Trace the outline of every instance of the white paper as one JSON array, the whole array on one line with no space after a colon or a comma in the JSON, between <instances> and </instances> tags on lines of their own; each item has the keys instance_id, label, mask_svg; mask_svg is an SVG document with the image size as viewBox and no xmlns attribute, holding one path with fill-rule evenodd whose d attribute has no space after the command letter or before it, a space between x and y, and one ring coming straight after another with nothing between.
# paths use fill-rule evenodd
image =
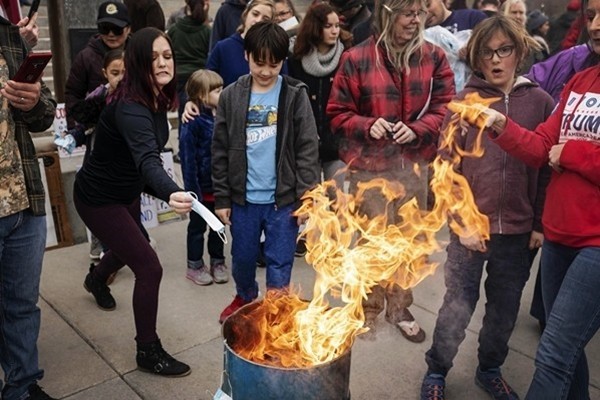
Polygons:
<instances>
[{"instance_id":1,"label":"white paper","mask_svg":"<svg viewBox=\"0 0 600 400\"><path fill-rule=\"evenodd\" d=\"M296 17L292 17L288 19L279 23L279 26L286 30L286 31L298 25L299 23L298 19Z\"/></svg>"},{"instance_id":2,"label":"white paper","mask_svg":"<svg viewBox=\"0 0 600 400\"><path fill-rule=\"evenodd\" d=\"M227 237L225 233L225 227L223 223L207 208L201 203L197 199L196 194L192 192L188 192L192 198L192 210L202 217L210 227L214 231L218 233L221 239L225 243L227 243Z\"/></svg>"}]
</instances>

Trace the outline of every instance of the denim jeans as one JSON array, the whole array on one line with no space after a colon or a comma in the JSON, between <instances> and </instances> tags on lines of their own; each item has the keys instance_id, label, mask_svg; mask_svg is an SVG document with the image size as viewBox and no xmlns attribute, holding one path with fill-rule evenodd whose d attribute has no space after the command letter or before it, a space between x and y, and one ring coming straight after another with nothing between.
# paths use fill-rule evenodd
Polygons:
<instances>
[{"instance_id":1,"label":"denim jeans","mask_svg":"<svg viewBox=\"0 0 600 400\"><path fill-rule=\"evenodd\" d=\"M292 214L295 206L291 205L280 208L273 204L253 204L247 203L243 205L233 204L231 214L232 256L232 275L235 281L237 294L245 300L250 301L258 297L258 284L256 280L256 264L259 254L261 233L264 232L264 256L266 264L266 281L267 289L277 289L289 287L298 231L297 220Z\"/></svg>"},{"instance_id":2,"label":"denim jeans","mask_svg":"<svg viewBox=\"0 0 600 400\"><path fill-rule=\"evenodd\" d=\"M487 244L488 250L484 253L471 251L461 245L457 236L452 233L447 252L447 260L444 267L446 291L442 305L439 311L433 336L432 348L426 353L426 361L428 365L428 373L434 373L446 376L452 365L459 346L465 337L465 332L480 296L480 286L485 262L487 261L486 270L488 274L484 285L486 297L485 313L479 336L479 346L478 350L479 368L483 370L498 368L503 364L508 353L508 342L513 330L518 313L522 291L529 276L530 268L528 245L530 234L510 235L493 234Z\"/></svg>"},{"instance_id":3,"label":"denim jeans","mask_svg":"<svg viewBox=\"0 0 600 400\"><path fill-rule=\"evenodd\" d=\"M201 216L194 212L189 213L190 219L187 229L187 260L194 262L202 261L204 252L205 234L207 227L207 223ZM210 258L210 265L218 263L223 263L225 259L224 254L224 244L217 232L209 229L207 244L208 251ZM214 202L203 202L201 203L214 213Z\"/></svg>"},{"instance_id":4,"label":"denim jeans","mask_svg":"<svg viewBox=\"0 0 600 400\"><path fill-rule=\"evenodd\" d=\"M535 364L536 370L526 398L532 400L570 399L575 400L589 399L589 373L584 348L593 337L600 327L600 298L598 291L600 284L600 248L594 247L575 249L545 240L542 249L542 292L547 323L538 347Z\"/></svg>"},{"instance_id":5,"label":"denim jeans","mask_svg":"<svg viewBox=\"0 0 600 400\"><path fill-rule=\"evenodd\" d=\"M46 216L33 216L28 209L5 217L0 218L0 363L4 372L4 386L2 392L2 400L20 400L28 397L27 389L29 385L43 378L43 372L38 365L37 341L40 327L40 310L37 305L39 294L39 284L46 239Z\"/></svg>"}]
</instances>

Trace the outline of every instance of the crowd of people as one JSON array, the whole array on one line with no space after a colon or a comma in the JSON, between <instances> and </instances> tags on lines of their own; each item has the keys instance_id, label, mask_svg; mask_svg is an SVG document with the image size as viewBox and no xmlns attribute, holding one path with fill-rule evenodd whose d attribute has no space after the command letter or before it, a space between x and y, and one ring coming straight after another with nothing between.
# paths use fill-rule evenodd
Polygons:
<instances>
[{"instance_id":1,"label":"crowd of people","mask_svg":"<svg viewBox=\"0 0 600 400\"><path fill-rule=\"evenodd\" d=\"M97 33L73 61L65 92L70 135L77 144L87 144L87 152L73 188L73 204L102 254L91 248L93 260L83 283L101 310L112 311L117 305L109 286L117 271L127 265L134 273L132 306L135 326L136 362L140 370L167 377L188 375L192 369L163 349L157 326L162 265L140 218L140 196L145 192L167 202L177 214L191 214L187 230L187 263L184 276L197 285L228 283L230 268L237 294L217 317L221 323L238 309L260 297L256 266L266 267L266 291L288 291L300 231L307 216L295 214L303 195L325 179L351 194L361 193L364 184L378 177L404 186L405 195L390 202L374 189L357 201L356 214L365 218L387 214L386 224L403 224L397 210L413 198L423 211L431 207L428 166L437 155L461 159L455 168L466 178L479 209L490 221L490 231L463 237L451 231L444 268L446 292L424 360L428 368L419 391L420 400L444 400L448 375L478 301L484 272L486 304L474 371L475 383L494 399L520 399L501 373L524 290L539 249L541 254L531 314L540 321L541 335L527 399L589 399L589 373L584 348L600 328L599 268L600 136L597 109L600 99L600 0L570 1L566 13L553 21L540 10L528 12L524 0L480 0L470 8L458 0L314 0L301 16L291 0L226 0L210 20L208 0L189 0L167 21L158 1L103 2L97 11ZM0 273L1 277L0 360L3 369L2 400L52 399L37 383L44 377L36 356L40 314L37 302L45 239L44 193L30 132L43 131L52 124L56 105L43 81L24 83L10 79L38 39L37 14L12 24L0 4L0 155ZM358 338L375 339L380 312L409 342L423 342L428 335L409 310L414 293L392 282L379 282L362 301L367 331ZM179 110L178 136L183 188L163 170L161 156L170 134L167 112ZM232 255L228 255L217 231L207 231L207 222L191 210L197 200L230 229ZM475 93L492 103L474 115L463 114L447 105ZM571 45L554 40L549 33L554 25L581 34ZM449 149L438 149L450 123L460 128ZM478 142L486 150L480 158L461 157ZM480 142L481 115L487 127Z\"/></svg>"}]
</instances>

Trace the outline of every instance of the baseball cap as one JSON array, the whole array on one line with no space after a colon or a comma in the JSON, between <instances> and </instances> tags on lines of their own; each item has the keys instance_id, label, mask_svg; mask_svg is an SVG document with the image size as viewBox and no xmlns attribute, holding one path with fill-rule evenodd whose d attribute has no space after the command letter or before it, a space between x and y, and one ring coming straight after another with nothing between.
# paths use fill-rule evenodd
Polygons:
<instances>
[{"instance_id":1,"label":"baseball cap","mask_svg":"<svg viewBox=\"0 0 600 400\"><path fill-rule=\"evenodd\" d=\"M110 23L122 28L130 25L130 21L127 8L125 4L119 2L113 1L109 1L101 4L98 10L98 16L97 23Z\"/></svg>"}]
</instances>

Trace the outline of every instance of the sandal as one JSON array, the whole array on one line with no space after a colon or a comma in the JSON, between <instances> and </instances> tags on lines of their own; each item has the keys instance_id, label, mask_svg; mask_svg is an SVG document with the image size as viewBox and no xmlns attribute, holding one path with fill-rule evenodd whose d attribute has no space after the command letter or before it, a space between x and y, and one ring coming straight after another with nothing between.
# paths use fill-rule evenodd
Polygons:
<instances>
[{"instance_id":1,"label":"sandal","mask_svg":"<svg viewBox=\"0 0 600 400\"><path fill-rule=\"evenodd\" d=\"M401 321L395 324L395 325L400 331L403 336L408 340L414 343L420 343L424 341L426 337L425 331L419 326L415 320L410 321Z\"/></svg>"},{"instance_id":2,"label":"sandal","mask_svg":"<svg viewBox=\"0 0 600 400\"><path fill-rule=\"evenodd\" d=\"M367 318L363 326L365 328L369 328L369 330L358 335L358 338L365 340L372 341L376 340L376 320L371 318Z\"/></svg>"}]
</instances>

